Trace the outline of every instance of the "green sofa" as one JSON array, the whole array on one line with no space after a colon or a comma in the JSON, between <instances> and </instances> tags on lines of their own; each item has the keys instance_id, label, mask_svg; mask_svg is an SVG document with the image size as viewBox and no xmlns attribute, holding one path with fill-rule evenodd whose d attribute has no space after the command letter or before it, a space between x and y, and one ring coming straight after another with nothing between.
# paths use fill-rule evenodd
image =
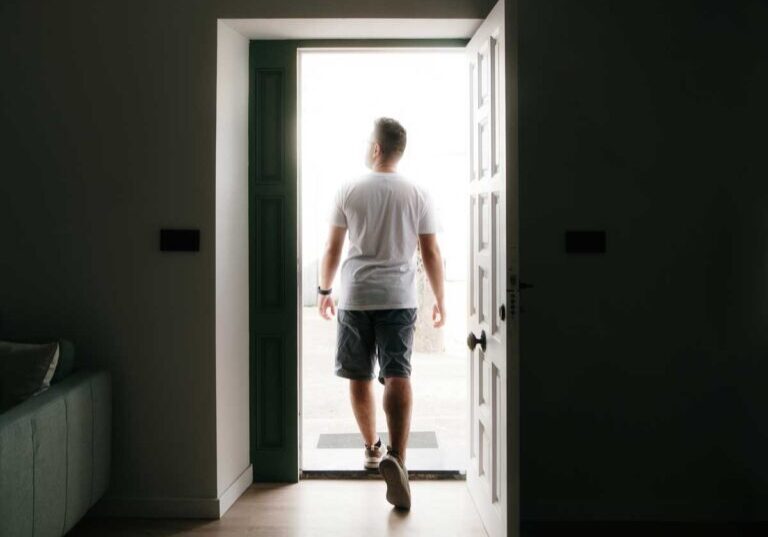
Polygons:
<instances>
[{"instance_id":1,"label":"green sofa","mask_svg":"<svg viewBox=\"0 0 768 537\"><path fill-rule=\"evenodd\" d=\"M0 537L34 537L61 536L71 529L96 501L104 494L109 482L111 442L111 378L105 371L80 370L68 375L45 391L0 414Z\"/></svg>"}]
</instances>

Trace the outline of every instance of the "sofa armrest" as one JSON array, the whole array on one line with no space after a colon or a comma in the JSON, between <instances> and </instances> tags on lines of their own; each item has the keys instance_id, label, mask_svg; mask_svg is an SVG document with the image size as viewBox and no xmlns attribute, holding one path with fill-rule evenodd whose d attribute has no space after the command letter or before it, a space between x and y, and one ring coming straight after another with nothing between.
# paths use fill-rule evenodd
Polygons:
<instances>
[{"instance_id":1,"label":"sofa armrest","mask_svg":"<svg viewBox=\"0 0 768 537\"><path fill-rule=\"evenodd\" d=\"M84 370L73 374L39 395L31 398L0 415L0 535L33 535L45 535L58 536L67 533L104 492L108 484L111 446L111 380L108 372Z\"/></svg>"}]
</instances>

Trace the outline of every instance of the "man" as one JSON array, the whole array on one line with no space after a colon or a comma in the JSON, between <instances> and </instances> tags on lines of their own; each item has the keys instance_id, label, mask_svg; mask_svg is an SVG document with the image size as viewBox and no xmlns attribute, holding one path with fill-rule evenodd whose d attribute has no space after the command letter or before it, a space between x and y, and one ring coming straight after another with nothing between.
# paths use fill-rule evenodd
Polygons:
<instances>
[{"instance_id":1,"label":"man","mask_svg":"<svg viewBox=\"0 0 768 537\"><path fill-rule=\"evenodd\" d=\"M397 507L410 509L411 495L405 463L412 404L410 356L412 352L417 306L415 253L418 246L436 300L432 315L435 328L443 326L446 318L443 279L443 263L435 235L439 227L430 197L426 192L397 173L397 167L406 146L406 130L394 119L379 118L375 123L366 155L366 165L372 172L343 187L337 192L331 214L330 232L322 260L318 290L320 315L329 320L336 311L331 294L331 286L338 267L345 235L349 233L350 247L341 274L342 289L339 304L335 374L349 379L351 402L354 414L365 443L365 468L379 469L387 485L387 500ZM385 386L383 403L390 439L385 457L376 433L375 404L373 392L374 364L378 358L379 368L378 380Z\"/></svg>"}]
</instances>

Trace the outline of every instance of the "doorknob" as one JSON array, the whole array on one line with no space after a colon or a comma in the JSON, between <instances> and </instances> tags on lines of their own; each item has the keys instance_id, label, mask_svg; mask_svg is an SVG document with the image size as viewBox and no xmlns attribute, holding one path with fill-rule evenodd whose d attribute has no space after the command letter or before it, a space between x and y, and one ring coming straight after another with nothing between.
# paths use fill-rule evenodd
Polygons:
<instances>
[{"instance_id":1,"label":"doorknob","mask_svg":"<svg viewBox=\"0 0 768 537\"><path fill-rule=\"evenodd\" d=\"M475 336L473 332L470 332L467 338L467 345L470 350L473 351L477 345L479 343L483 352L486 350L486 334L484 330L482 330L481 335L479 339Z\"/></svg>"}]
</instances>

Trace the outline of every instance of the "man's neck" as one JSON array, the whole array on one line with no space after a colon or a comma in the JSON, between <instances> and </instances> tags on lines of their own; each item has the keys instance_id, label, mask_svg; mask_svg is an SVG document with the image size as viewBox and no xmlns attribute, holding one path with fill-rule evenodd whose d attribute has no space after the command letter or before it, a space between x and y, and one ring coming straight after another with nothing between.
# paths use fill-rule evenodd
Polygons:
<instances>
[{"instance_id":1,"label":"man's neck","mask_svg":"<svg viewBox=\"0 0 768 537\"><path fill-rule=\"evenodd\" d=\"M389 164L374 164L372 171L380 173L397 173L396 166Z\"/></svg>"}]
</instances>

